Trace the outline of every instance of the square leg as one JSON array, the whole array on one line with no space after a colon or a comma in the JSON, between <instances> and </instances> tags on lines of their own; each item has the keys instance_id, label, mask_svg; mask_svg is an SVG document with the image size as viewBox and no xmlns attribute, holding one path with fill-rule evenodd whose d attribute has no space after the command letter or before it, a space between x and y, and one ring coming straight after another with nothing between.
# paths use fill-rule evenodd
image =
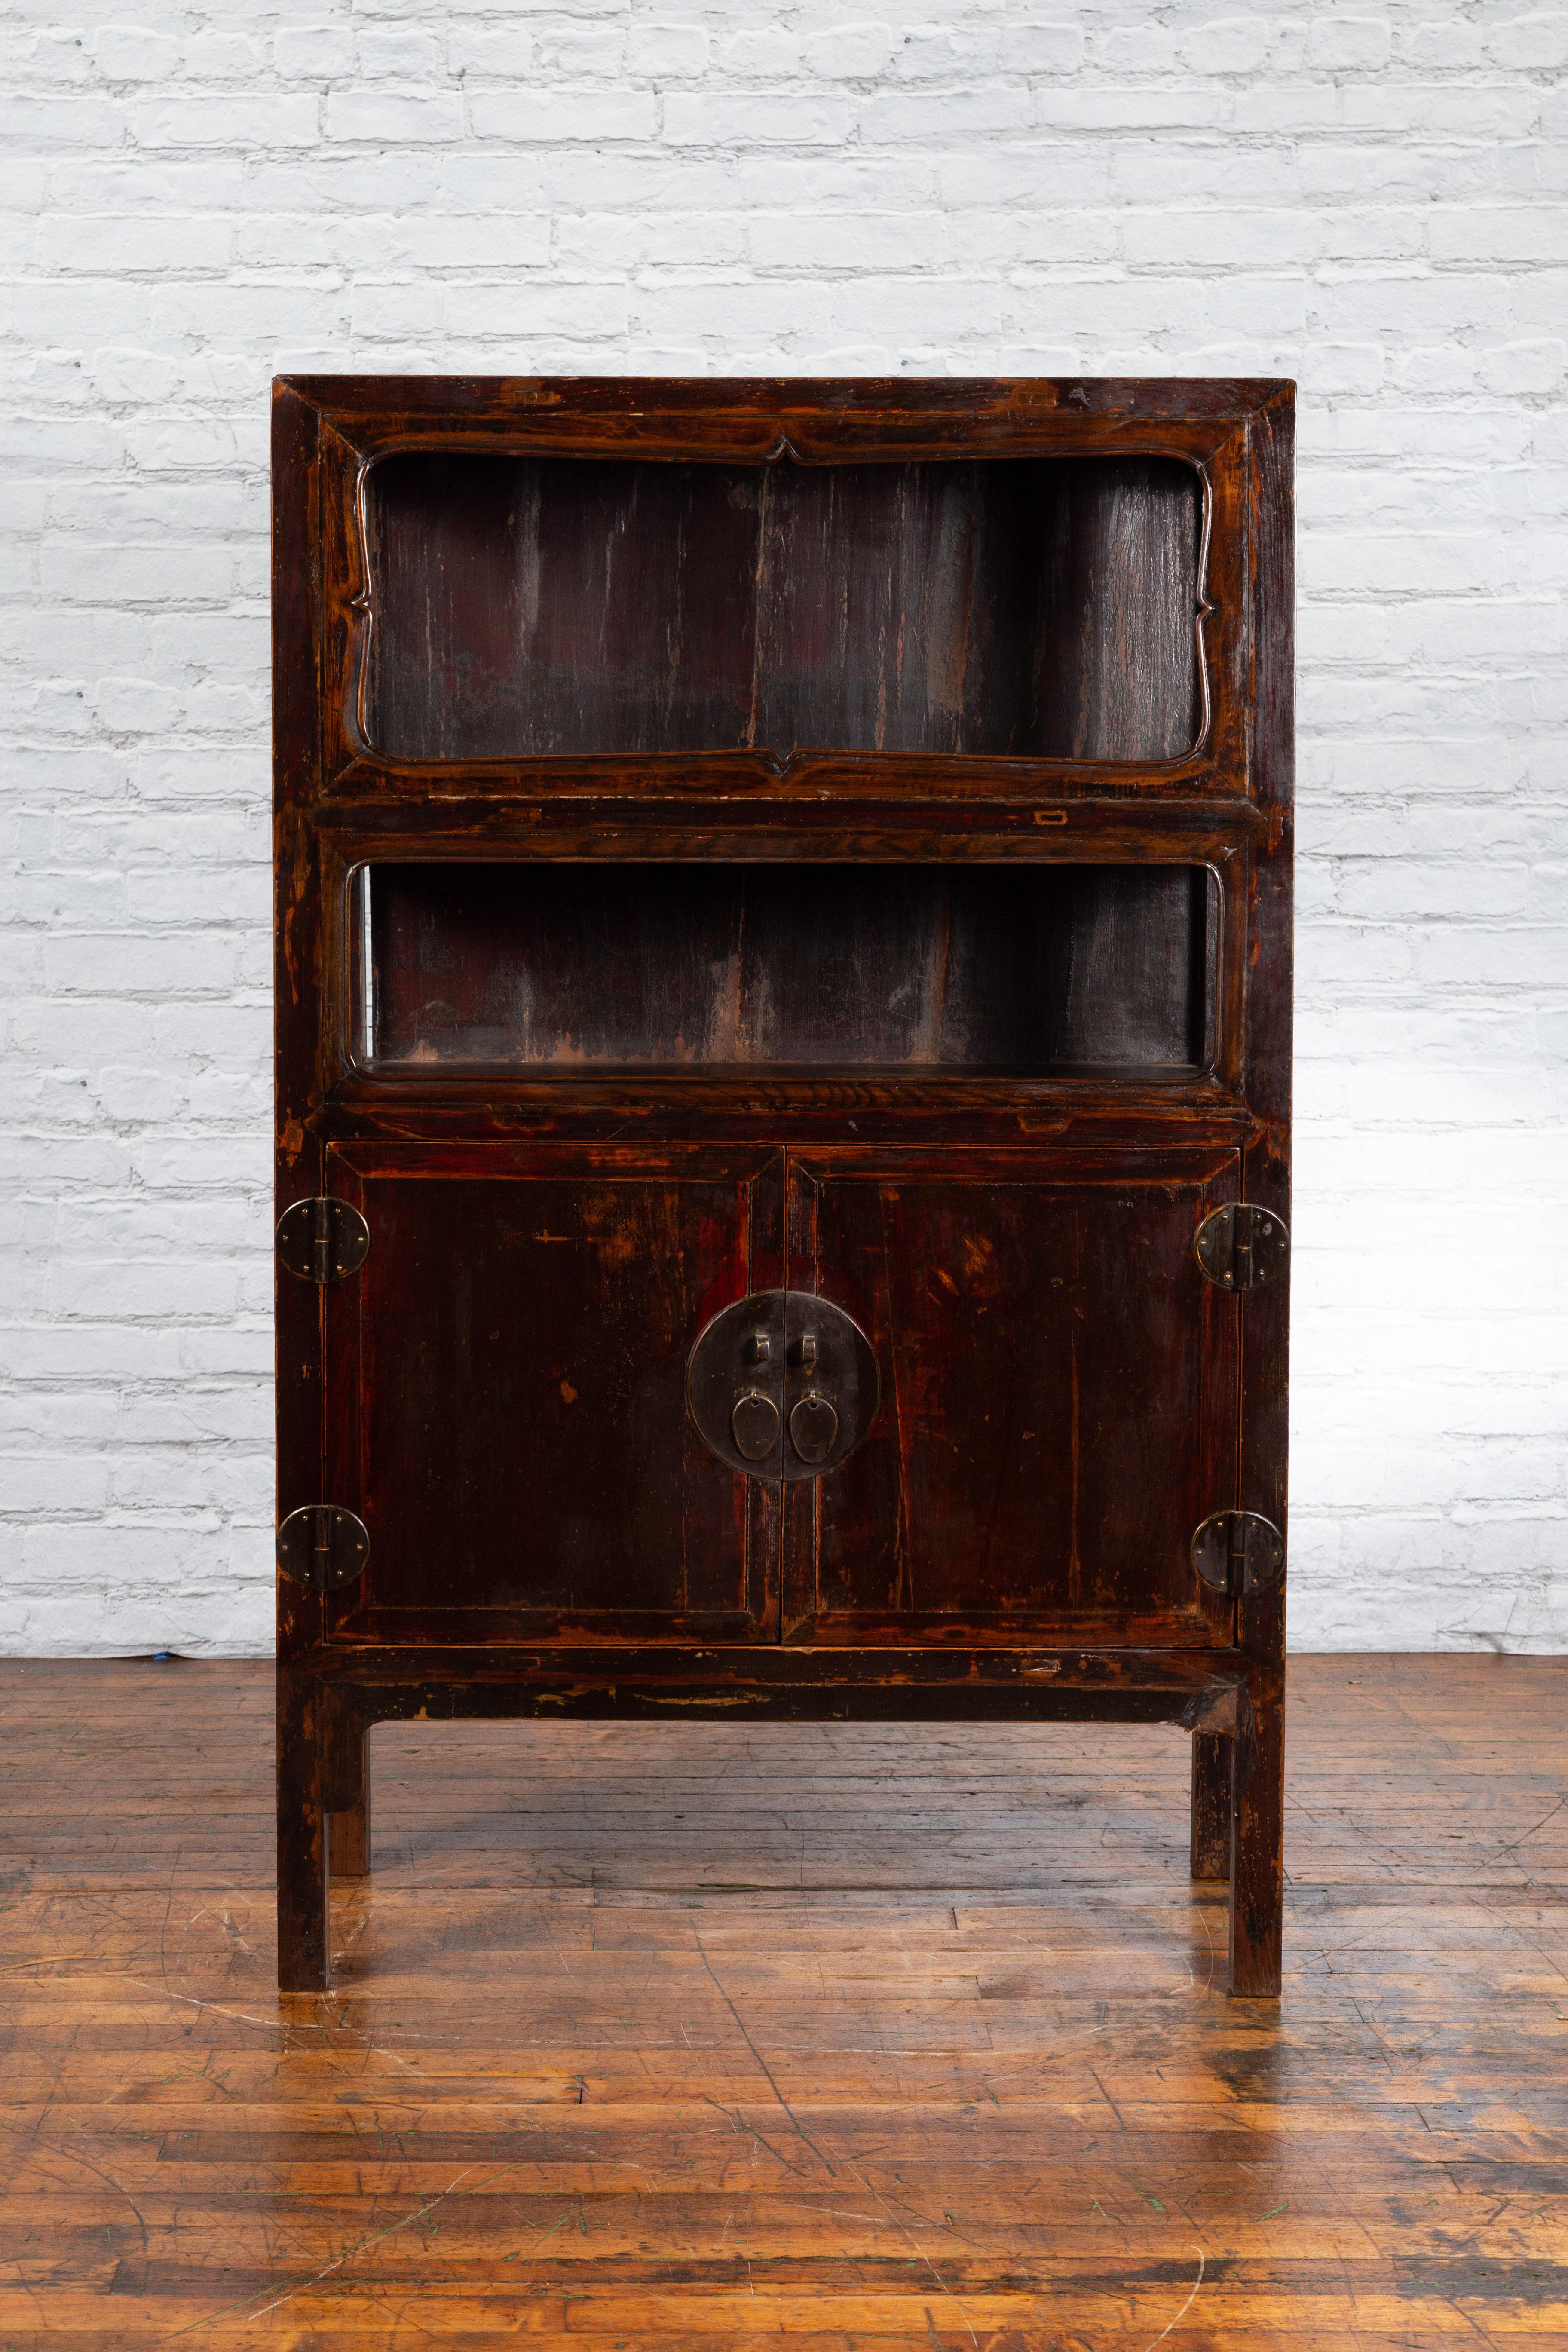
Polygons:
<instances>
[{"instance_id":1,"label":"square leg","mask_svg":"<svg viewBox=\"0 0 1568 2352\"><path fill-rule=\"evenodd\" d=\"M331 1988L327 1819L323 1807L321 1691L313 1676L280 1661L278 1671L277 1752L278 1827L278 1942L279 1990L289 1992L318 1992Z\"/></svg>"},{"instance_id":2,"label":"square leg","mask_svg":"<svg viewBox=\"0 0 1568 2352\"><path fill-rule=\"evenodd\" d=\"M1252 1687L1253 1719L1231 1744L1236 1751L1231 1803L1230 1991L1233 1997L1276 1998L1280 1994L1282 1971L1284 1691L1282 1678Z\"/></svg>"},{"instance_id":3,"label":"square leg","mask_svg":"<svg viewBox=\"0 0 1568 2352\"><path fill-rule=\"evenodd\" d=\"M1198 1732L1192 1738L1190 1849L1190 1875L1197 1883L1228 1882L1230 1874L1231 1788L1233 1739L1224 1735Z\"/></svg>"},{"instance_id":4,"label":"square leg","mask_svg":"<svg viewBox=\"0 0 1568 2352\"><path fill-rule=\"evenodd\" d=\"M333 1811L328 1815L330 1871L333 1878L356 1879L369 1875L369 1833L367 1808L363 1805L354 1810Z\"/></svg>"},{"instance_id":5,"label":"square leg","mask_svg":"<svg viewBox=\"0 0 1568 2352\"><path fill-rule=\"evenodd\" d=\"M330 1806L328 1851L330 1874L333 1878L353 1879L368 1875L370 1868L369 1788L366 1741L368 1727L357 1713L329 1694L327 1723L328 1753L326 1801Z\"/></svg>"}]
</instances>

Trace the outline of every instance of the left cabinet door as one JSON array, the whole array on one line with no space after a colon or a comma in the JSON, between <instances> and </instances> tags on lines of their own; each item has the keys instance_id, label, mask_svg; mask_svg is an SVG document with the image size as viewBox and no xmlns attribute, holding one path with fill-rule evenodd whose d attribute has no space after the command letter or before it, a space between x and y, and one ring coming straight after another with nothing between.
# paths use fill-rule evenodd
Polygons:
<instances>
[{"instance_id":1,"label":"left cabinet door","mask_svg":"<svg viewBox=\"0 0 1568 2352\"><path fill-rule=\"evenodd\" d=\"M334 1639L414 1643L776 1637L780 1507L776 1484L733 1475L706 1449L686 1413L686 1359L705 1324L729 1303L781 1280L783 1161L767 1150L681 1147L630 1152L613 1147L353 1144L328 1150L328 1190L355 1202L371 1230L363 1268L325 1290L324 1500L353 1509L370 1532L367 1569L331 1598L327 1622Z\"/></svg>"}]
</instances>

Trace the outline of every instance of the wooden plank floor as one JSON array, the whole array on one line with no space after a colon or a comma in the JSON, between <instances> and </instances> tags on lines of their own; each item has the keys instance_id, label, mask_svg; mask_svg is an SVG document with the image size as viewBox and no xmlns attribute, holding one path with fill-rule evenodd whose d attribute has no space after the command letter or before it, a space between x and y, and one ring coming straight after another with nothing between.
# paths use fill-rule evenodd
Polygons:
<instances>
[{"instance_id":1,"label":"wooden plank floor","mask_svg":"<svg viewBox=\"0 0 1568 2352\"><path fill-rule=\"evenodd\" d=\"M385 1727L372 1737L375 1877L333 1897L342 1989L321 2000L273 1990L270 1669L247 1664L0 1665L0 1996L7 2087L0 2200L0 2347L481 2347L517 2337L533 2347L953 2347L953 2352L1257 2352L1568 2344L1568 1660L1334 1659L1293 1662L1285 2000L1274 2006L1223 1997L1223 1906L1185 1877L1185 1741L1153 1729L548 1724Z\"/></svg>"}]
</instances>

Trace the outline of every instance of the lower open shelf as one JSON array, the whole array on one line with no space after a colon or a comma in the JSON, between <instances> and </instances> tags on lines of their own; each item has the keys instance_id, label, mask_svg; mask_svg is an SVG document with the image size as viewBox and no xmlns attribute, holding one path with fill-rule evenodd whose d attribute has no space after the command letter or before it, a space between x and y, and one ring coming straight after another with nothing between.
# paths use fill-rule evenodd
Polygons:
<instances>
[{"instance_id":1,"label":"lower open shelf","mask_svg":"<svg viewBox=\"0 0 1568 2352\"><path fill-rule=\"evenodd\" d=\"M1219 886L1203 866L1082 865L614 864L594 863L377 864L358 868L357 1057L364 1067L412 1075L494 1066L529 1072L884 1070L1031 1075L1086 1066L1200 1069L1212 1058Z\"/></svg>"}]
</instances>

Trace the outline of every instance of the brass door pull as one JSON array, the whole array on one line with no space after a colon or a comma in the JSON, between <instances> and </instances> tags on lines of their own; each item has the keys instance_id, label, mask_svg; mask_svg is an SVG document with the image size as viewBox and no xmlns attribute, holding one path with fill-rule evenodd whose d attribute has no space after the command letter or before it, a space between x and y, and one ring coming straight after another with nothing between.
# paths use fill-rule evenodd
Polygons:
<instances>
[{"instance_id":1,"label":"brass door pull","mask_svg":"<svg viewBox=\"0 0 1568 2352\"><path fill-rule=\"evenodd\" d=\"M731 1428L736 1448L749 1464L760 1463L777 1449L780 1416L773 1400L753 1388L737 1399L731 1416Z\"/></svg>"},{"instance_id":2,"label":"brass door pull","mask_svg":"<svg viewBox=\"0 0 1568 2352\"><path fill-rule=\"evenodd\" d=\"M839 1419L836 1407L829 1399L812 1390L795 1402L790 1414L789 1428L793 1448L802 1461L817 1467L824 1464L831 1454L838 1432Z\"/></svg>"}]
</instances>

